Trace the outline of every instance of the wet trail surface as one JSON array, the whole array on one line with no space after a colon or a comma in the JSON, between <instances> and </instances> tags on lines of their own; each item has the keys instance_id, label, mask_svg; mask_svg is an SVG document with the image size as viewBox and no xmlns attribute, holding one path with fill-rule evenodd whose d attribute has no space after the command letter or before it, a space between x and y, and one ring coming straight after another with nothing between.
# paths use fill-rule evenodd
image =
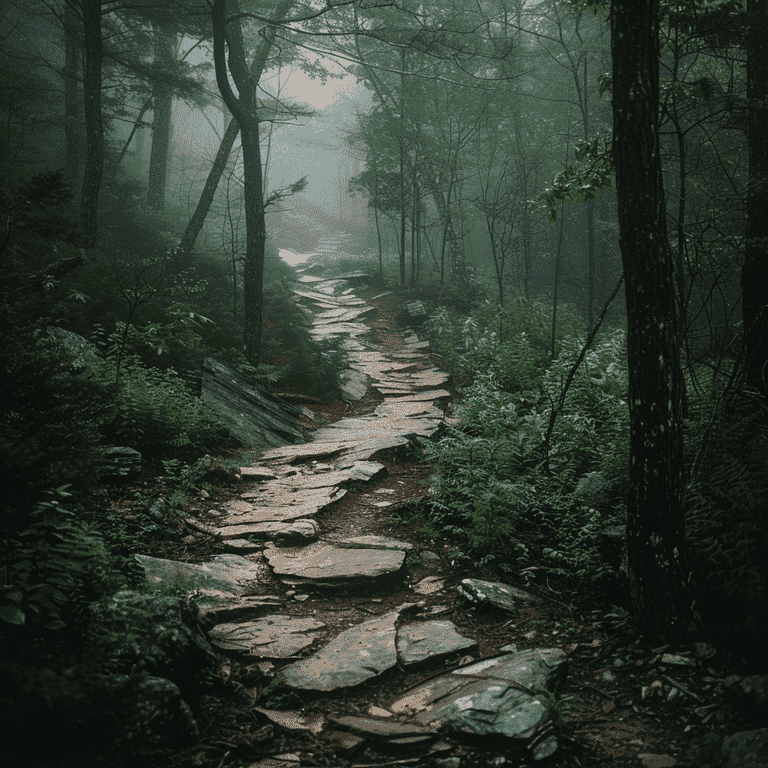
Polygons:
<instances>
[{"instance_id":1,"label":"wet trail surface","mask_svg":"<svg viewBox=\"0 0 768 768\"><path fill-rule=\"evenodd\" d=\"M315 338L340 338L350 361L342 402L304 411L307 442L265 450L241 470L237 492L215 496L217 504L198 519L219 542L206 556L173 561L137 556L151 581L186 578L202 590L209 636L221 655L221 676L239 684L239 700L210 696L203 702L214 759L201 751L198 764L294 768L309 766L413 765L452 768L546 760L548 765L645 765L642 755L669 752L680 726L639 710L633 701L646 661L640 656L619 673L590 619L556 592L530 592L481 580L450 561L448 544L427 532L413 510L428 494L429 465L422 458L424 445L444 433L452 393L449 377L413 328L399 326L402 297L375 289L357 272L327 280L306 274L294 295L311 320ZM565 706L552 703L562 692L573 698L579 714L577 729L564 725Z\"/></svg>"}]
</instances>

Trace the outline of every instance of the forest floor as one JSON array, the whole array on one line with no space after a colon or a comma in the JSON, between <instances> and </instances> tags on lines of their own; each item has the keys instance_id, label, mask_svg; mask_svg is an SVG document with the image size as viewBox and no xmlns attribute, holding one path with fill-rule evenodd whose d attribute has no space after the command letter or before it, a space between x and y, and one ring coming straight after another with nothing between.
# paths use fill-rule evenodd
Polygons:
<instances>
[{"instance_id":1,"label":"forest floor","mask_svg":"<svg viewBox=\"0 0 768 768\"><path fill-rule=\"evenodd\" d=\"M403 582L363 594L311 593L305 601L295 601L277 581L268 587L272 594L283 592L283 612L296 617L316 617L336 632L414 600L413 584L428 576L438 576L445 586L436 593L417 596L436 617L454 622L460 634L476 641L472 660L497 655L501 647L514 642L519 650L560 647L568 656L568 677L554 716L561 748L543 764L555 768L598 766L658 768L680 764L679 755L689 741L709 731L736 731L739 725L727 704L728 669L693 660L690 648L649 647L643 640L605 617L612 609L567 582L542 579L520 586L537 599L514 616L491 607L471 609L456 599L456 587L463 578L490 578L480 570L450 562L448 542L428 537L419 512L420 500L428 500L430 466L414 453L410 460L378 458L388 469L386 476L366 484L365 493L384 492L391 505L380 509L359 503L362 492L354 488L317 517L324 535L378 534L410 542L439 556L430 563L412 563ZM446 669L445 661L434 661L414 670L396 667L358 686L325 693L295 692L268 686L276 669L284 662L221 656L218 684L193 705L201 731L201 743L176 764L212 768L284 766L358 768L365 766L434 765L423 757L348 752L319 733L278 727L254 708L300 712L304 716L367 715L372 705L384 708L415 684ZM374 341L392 352L403 347L402 333L397 323L404 296L396 293L372 301L375 291L361 288L358 294L378 309L366 318ZM456 744L444 764L464 767L524 764L500 748L487 744ZM170 542L144 554L198 563L224 551L223 543L201 536L192 543ZM350 416L369 414L384 399L371 388L365 398L351 405L340 401L311 406L316 426ZM205 498L190 499L189 511L204 525L209 511L237 497L243 488L217 487ZM679 664L661 663L665 654L680 654ZM292 754L299 763L274 760L275 754Z\"/></svg>"}]
</instances>

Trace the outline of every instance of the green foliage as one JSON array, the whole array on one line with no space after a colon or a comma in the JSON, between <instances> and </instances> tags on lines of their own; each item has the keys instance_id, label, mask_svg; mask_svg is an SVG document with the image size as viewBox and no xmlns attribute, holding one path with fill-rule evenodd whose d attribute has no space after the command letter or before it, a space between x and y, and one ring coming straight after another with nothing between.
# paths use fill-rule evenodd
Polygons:
<instances>
[{"instance_id":1,"label":"green foliage","mask_svg":"<svg viewBox=\"0 0 768 768\"><path fill-rule=\"evenodd\" d=\"M116 586L116 574L110 566L101 538L95 529L78 521L64 505L69 494L63 487L46 493L41 500L29 508L16 510L12 528L8 526L3 537L2 562L4 585L0 599L0 639L15 645L18 653L32 655L42 646L49 655L54 649L63 654L76 641L79 620L84 606Z\"/></svg>"},{"instance_id":2,"label":"green foliage","mask_svg":"<svg viewBox=\"0 0 768 768\"><path fill-rule=\"evenodd\" d=\"M573 336L559 339L560 355L549 363L521 328L524 322L536 339L536 307L520 302L527 315L520 319L511 310L497 311L495 321L489 304L462 322L454 319L443 331L438 324L451 318L444 312L438 313L431 327L446 340L461 332L467 352L454 358L460 371L478 370L458 409L459 425L429 451L436 470L432 482L433 501L430 513L431 523L456 543L457 555L482 567L492 563L501 570L518 569L530 578L533 565L584 582L597 581L607 571L597 550L597 533L611 521L610 511L601 507L601 500L583 491L590 484L578 481L598 471L619 486L626 475L626 467L613 476L612 455L627 437L628 417L624 395L627 386L624 335L619 329L604 334L586 354L555 424L549 459L550 473L545 472L544 451L551 410L559 398L562 385L580 350L580 340ZM498 320L514 329L504 344L499 343Z\"/></svg>"},{"instance_id":3,"label":"green foliage","mask_svg":"<svg viewBox=\"0 0 768 768\"><path fill-rule=\"evenodd\" d=\"M514 391L539 388L550 342L551 326L551 308L542 303L519 297L502 308L490 301L479 304L469 316L463 316L441 306L429 319L427 329L434 347L443 357L459 383L470 383L478 372L492 372L503 390ZM557 339L578 333L583 323L570 308L560 308L557 321Z\"/></svg>"},{"instance_id":4,"label":"green foliage","mask_svg":"<svg viewBox=\"0 0 768 768\"><path fill-rule=\"evenodd\" d=\"M197 398L190 393L185 383L173 368L162 370L146 366L137 354L125 352L123 329L119 326L115 332L106 337L99 328L94 337L104 353L104 361L95 367L94 373L106 383L117 380L118 362L121 367L114 400L109 410L110 421L102 429L107 440L153 454L164 454L192 447L202 448L209 442L217 440L223 436L224 428L219 419ZM136 329L129 336L139 343L146 338L146 333Z\"/></svg>"}]
</instances>

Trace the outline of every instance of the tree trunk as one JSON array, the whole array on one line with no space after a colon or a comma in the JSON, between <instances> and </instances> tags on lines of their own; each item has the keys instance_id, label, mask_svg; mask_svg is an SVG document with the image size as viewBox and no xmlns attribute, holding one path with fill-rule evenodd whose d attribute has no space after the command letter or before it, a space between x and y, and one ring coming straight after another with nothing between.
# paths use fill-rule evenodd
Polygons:
<instances>
[{"instance_id":1,"label":"tree trunk","mask_svg":"<svg viewBox=\"0 0 768 768\"><path fill-rule=\"evenodd\" d=\"M231 119L228 125L213 164L206 179L206 183L195 211L188 224L180 243L180 251L185 253L191 250L203 226L228 159L240 129L237 120ZM254 55L249 73L254 83L258 83L265 68L276 33L276 26L268 26L262 32L262 39ZM283 21L295 0L283 0L276 10L274 18L276 22Z\"/></svg>"},{"instance_id":2,"label":"tree trunk","mask_svg":"<svg viewBox=\"0 0 768 768\"><path fill-rule=\"evenodd\" d=\"M768 394L768 270L768 132L765 127L768 122L768 50L765 43L765 36L768 31L768 0L748 0L747 9L750 25L747 40L747 96L749 112L748 119L749 181L747 189L747 218L745 257L742 272L742 302L747 386L765 398Z\"/></svg>"},{"instance_id":3,"label":"tree trunk","mask_svg":"<svg viewBox=\"0 0 768 768\"><path fill-rule=\"evenodd\" d=\"M81 0L83 23L85 59L83 91L87 149L80 204L80 222L87 244L92 246L96 240L98 225L98 200L102 178L104 158L104 144L101 101L102 73L102 60L103 56L101 22L101 0Z\"/></svg>"},{"instance_id":4,"label":"tree trunk","mask_svg":"<svg viewBox=\"0 0 768 768\"><path fill-rule=\"evenodd\" d=\"M66 4L64 20L65 48L65 60L63 73L64 101L65 164L65 173L68 184L74 189L78 185L80 164L79 163L80 146L77 116L78 78L79 65L78 50L80 46L77 39L76 16L74 9L71 5Z\"/></svg>"},{"instance_id":5,"label":"tree trunk","mask_svg":"<svg viewBox=\"0 0 768 768\"><path fill-rule=\"evenodd\" d=\"M155 64L157 80L153 90L153 118L147 200L148 205L156 211L163 211L165 204L166 189L173 97L173 91L168 81L161 74L173 65L174 53L174 36L159 28L154 29Z\"/></svg>"},{"instance_id":6,"label":"tree trunk","mask_svg":"<svg viewBox=\"0 0 768 768\"><path fill-rule=\"evenodd\" d=\"M627 524L629 578L634 608L644 633L655 642L678 643L689 632L693 614L686 560L683 497L682 413L683 381L679 358L679 342L675 302L673 257L668 241L658 134L659 74L658 0L613 0L611 15L612 28L614 139L620 242L626 285L630 428L630 483Z\"/></svg>"},{"instance_id":7,"label":"tree trunk","mask_svg":"<svg viewBox=\"0 0 768 768\"><path fill-rule=\"evenodd\" d=\"M263 304L263 276L266 238L262 170L259 137L259 125L256 96L256 84L246 67L240 18L228 24L225 17L239 14L238 0L215 0L213 8L214 56L217 83L224 100L240 127L244 173L244 197L246 224L246 253L243 278L244 302L244 351L247 360L254 366L258 366L261 351ZM225 55L225 36L229 46L229 70L239 92L236 97L229 83Z\"/></svg>"}]
</instances>

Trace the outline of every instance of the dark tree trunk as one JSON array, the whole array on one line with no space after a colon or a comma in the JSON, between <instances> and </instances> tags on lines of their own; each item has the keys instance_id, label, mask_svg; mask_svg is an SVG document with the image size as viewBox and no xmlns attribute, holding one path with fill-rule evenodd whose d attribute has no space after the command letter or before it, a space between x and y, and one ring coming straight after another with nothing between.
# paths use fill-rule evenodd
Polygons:
<instances>
[{"instance_id":1,"label":"dark tree trunk","mask_svg":"<svg viewBox=\"0 0 768 768\"><path fill-rule=\"evenodd\" d=\"M246 68L240 18L228 24L225 17L239 14L239 3L235 0L215 0L213 8L214 58L217 83L225 102L240 126L244 172L244 193L246 224L246 253L243 278L244 302L244 350L247 360L254 366L258 366L261 351L263 304L263 277L266 237L264 207L262 188L262 169L259 139L259 125L256 96L256 83ZM229 84L225 55L226 42L229 42L229 69L239 92L236 97Z\"/></svg>"},{"instance_id":2,"label":"dark tree trunk","mask_svg":"<svg viewBox=\"0 0 768 768\"><path fill-rule=\"evenodd\" d=\"M241 128L235 119L231 119L226 129L207 179L196 208L181 239L180 250L185 253L191 250L202 228L215 195L216 190L224 171L233 146Z\"/></svg>"},{"instance_id":3,"label":"dark tree trunk","mask_svg":"<svg viewBox=\"0 0 768 768\"><path fill-rule=\"evenodd\" d=\"M165 204L173 97L173 91L168 81L162 78L162 72L166 71L173 65L174 53L174 37L159 28L154 29L155 66L158 79L153 88L153 109L152 138L148 184L147 204L156 211L163 211Z\"/></svg>"},{"instance_id":4,"label":"dark tree trunk","mask_svg":"<svg viewBox=\"0 0 768 768\"><path fill-rule=\"evenodd\" d=\"M82 0L81 4L83 23L85 59L84 70L84 107L87 151L82 186L80 206L80 222L87 244L95 244L98 226L98 200L102 178L104 158L104 144L101 101L102 71L102 60L103 56L101 24L101 0Z\"/></svg>"},{"instance_id":5,"label":"dark tree trunk","mask_svg":"<svg viewBox=\"0 0 768 768\"><path fill-rule=\"evenodd\" d=\"M682 411L683 382L679 358L679 342L675 302L673 257L668 241L658 135L659 73L658 0L613 0L611 13L612 31L614 139L620 242L626 285L630 426L630 483L627 524L629 571L633 605L644 632L656 642L679 642L689 632L693 614L686 560L683 497Z\"/></svg>"},{"instance_id":6,"label":"dark tree trunk","mask_svg":"<svg viewBox=\"0 0 768 768\"><path fill-rule=\"evenodd\" d=\"M187 253L191 250L203 226L233 146L240 130L240 124L233 118L227 126L215 159L207 177L206 183L195 211L188 224L180 243L180 250ZM254 83L258 83L266 66L271 48L276 35L276 26L268 26L262 32L262 39L255 53L250 68L250 76ZM293 4L293 0L283 0L276 10L274 18L276 22L283 20Z\"/></svg>"},{"instance_id":7,"label":"dark tree trunk","mask_svg":"<svg viewBox=\"0 0 768 768\"><path fill-rule=\"evenodd\" d=\"M768 48L765 41L768 30L768 0L747 0L749 30L747 40L747 97L749 108L748 124L749 178L747 193L747 219L745 257L742 272L742 301L747 385L764 398L768 395L768 264L768 129Z\"/></svg>"},{"instance_id":8,"label":"dark tree trunk","mask_svg":"<svg viewBox=\"0 0 768 768\"><path fill-rule=\"evenodd\" d=\"M65 60L63 73L64 101L65 164L65 173L68 184L74 189L78 185L80 166L79 162L80 146L80 137L77 118L78 106L78 92L79 52L80 46L77 36L77 18L73 7L68 4L65 10L64 23L65 45Z\"/></svg>"}]
</instances>

